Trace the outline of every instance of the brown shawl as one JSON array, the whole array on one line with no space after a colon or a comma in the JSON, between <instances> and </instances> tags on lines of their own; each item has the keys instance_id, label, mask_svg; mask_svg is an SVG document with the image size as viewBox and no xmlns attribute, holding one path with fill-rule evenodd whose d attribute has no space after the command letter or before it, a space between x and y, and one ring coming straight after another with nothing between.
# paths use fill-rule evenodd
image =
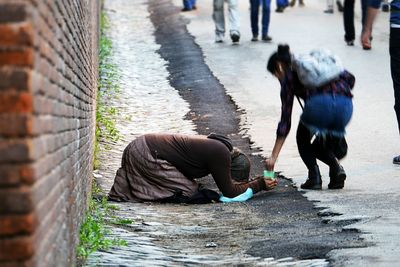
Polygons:
<instances>
[{"instance_id":1,"label":"brown shawl","mask_svg":"<svg viewBox=\"0 0 400 267\"><path fill-rule=\"evenodd\" d=\"M109 199L116 201L129 201L133 202L142 201L151 201L163 199L172 196L176 192L181 191L184 196L191 197L198 189L198 184L193 180L187 178L172 165L168 162L160 159L156 159L152 156L148 147L144 136L140 136L129 144L125 149L123 153L121 166L118 170L112 187L109 193Z\"/></svg>"}]
</instances>

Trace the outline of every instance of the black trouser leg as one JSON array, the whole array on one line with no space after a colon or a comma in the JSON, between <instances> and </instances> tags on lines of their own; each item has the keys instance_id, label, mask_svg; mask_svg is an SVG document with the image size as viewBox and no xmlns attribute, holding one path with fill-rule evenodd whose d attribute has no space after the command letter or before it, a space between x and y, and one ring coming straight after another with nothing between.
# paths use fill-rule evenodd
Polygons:
<instances>
[{"instance_id":1,"label":"black trouser leg","mask_svg":"<svg viewBox=\"0 0 400 267\"><path fill-rule=\"evenodd\" d=\"M303 161L307 167L309 171L314 169L315 165L317 165L316 158L313 147L311 143L312 133L300 122L298 126L296 137L298 149L300 155Z\"/></svg>"},{"instance_id":2,"label":"black trouser leg","mask_svg":"<svg viewBox=\"0 0 400 267\"><path fill-rule=\"evenodd\" d=\"M355 38L354 16L354 5L355 1L353 0L344 0L344 9L343 14L344 22L345 36L345 40L348 41L353 41Z\"/></svg>"},{"instance_id":3,"label":"black trouser leg","mask_svg":"<svg viewBox=\"0 0 400 267\"><path fill-rule=\"evenodd\" d=\"M329 143L325 143L323 142L325 141L316 139L312 144L313 149L317 159L323 162L329 166L332 167L337 167L338 163L338 162L332 150L331 149L331 145L333 145ZM324 142L328 142L331 140L327 140Z\"/></svg>"},{"instance_id":4,"label":"black trouser leg","mask_svg":"<svg viewBox=\"0 0 400 267\"><path fill-rule=\"evenodd\" d=\"M361 19L362 27L362 31L364 28L364 26L367 15L368 1L366 0L361 0L361 9L362 13L361 13L362 15Z\"/></svg>"},{"instance_id":5,"label":"black trouser leg","mask_svg":"<svg viewBox=\"0 0 400 267\"><path fill-rule=\"evenodd\" d=\"M299 153L303 161L308 169L308 178L305 183L301 184L301 188L304 189L320 190L322 187L322 182L320 172L316 160L316 158L313 147L311 143L312 133L301 123L299 123L296 136Z\"/></svg>"},{"instance_id":6,"label":"black trouser leg","mask_svg":"<svg viewBox=\"0 0 400 267\"><path fill-rule=\"evenodd\" d=\"M399 130L399 134L400 132L400 28L391 28L390 31L390 52L391 72L391 76L392 76L394 92L395 102L394 108L396 113Z\"/></svg>"}]
</instances>

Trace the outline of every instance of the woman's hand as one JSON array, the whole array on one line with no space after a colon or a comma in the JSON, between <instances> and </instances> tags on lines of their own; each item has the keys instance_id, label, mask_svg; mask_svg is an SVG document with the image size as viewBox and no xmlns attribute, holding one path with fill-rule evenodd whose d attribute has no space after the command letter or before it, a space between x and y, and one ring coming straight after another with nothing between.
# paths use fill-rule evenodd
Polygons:
<instances>
[{"instance_id":1,"label":"woman's hand","mask_svg":"<svg viewBox=\"0 0 400 267\"><path fill-rule=\"evenodd\" d=\"M264 180L266 188L265 190L268 190L266 191L274 189L277 185L277 181L276 179L270 180L272 179L265 179L264 177Z\"/></svg>"},{"instance_id":2,"label":"woman's hand","mask_svg":"<svg viewBox=\"0 0 400 267\"><path fill-rule=\"evenodd\" d=\"M274 166L276 161L276 158L272 157L268 158L265 161L265 166L267 170L272 171L274 170Z\"/></svg>"},{"instance_id":3,"label":"woman's hand","mask_svg":"<svg viewBox=\"0 0 400 267\"><path fill-rule=\"evenodd\" d=\"M274 166L278 157L282 147L285 141L286 137L282 137L278 136L275 141L274 147L273 149L270 157L266 159L265 164L266 169L270 171L272 171L274 170Z\"/></svg>"}]
</instances>

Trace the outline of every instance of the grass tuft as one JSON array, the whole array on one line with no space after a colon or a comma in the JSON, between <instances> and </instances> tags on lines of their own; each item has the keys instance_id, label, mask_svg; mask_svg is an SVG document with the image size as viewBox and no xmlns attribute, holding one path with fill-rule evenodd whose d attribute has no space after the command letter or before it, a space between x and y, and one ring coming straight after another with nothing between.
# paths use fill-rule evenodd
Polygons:
<instances>
[{"instance_id":1,"label":"grass tuft","mask_svg":"<svg viewBox=\"0 0 400 267\"><path fill-rule=\"evenodd\" d=\"M116 118L118 115L118 110L114 107L110 105L112 99L115 99L116 95L119 91L119 75L117 66L111 62L110 58L112 54L112 41L106 34L106 30L110 27L108 19L104 11L102 10L100 24L101 30L99 60L99 75L97 99L96 116L95 144L94 153L94 169L98 169L100 165L99 154L102 149L99 144L100 140L106 140L116 142L120 138L120 134L116 127ZM117 238L110 238L106 236L111 233L108 229L108 225L125 225L133 223L131 219L118 218L112 214L119 208L117 206L109 204L105 196L100 198L92 196L103 195L100 189L94 181L89 202L89 206L83 222L82 222L79 234L79 244L77 247L77 258L78 266L82 265L89 255L98 250L106 250L113 246L127 246L127 241Z\"/></svg>"}]
</instances>

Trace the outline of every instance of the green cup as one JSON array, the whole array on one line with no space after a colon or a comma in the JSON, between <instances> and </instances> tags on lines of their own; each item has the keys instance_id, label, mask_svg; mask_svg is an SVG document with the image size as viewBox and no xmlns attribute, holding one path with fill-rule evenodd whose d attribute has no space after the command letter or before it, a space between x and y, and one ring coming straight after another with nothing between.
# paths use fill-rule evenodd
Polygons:
<instances>
[{"instance_id":1,"label":"green cup","mask_svg":"<svg viewBox=\"0 0 400 267\"><path fill-rule=\"evenodd\" d=\"M272 171L264 170L263 175L265 179L275 180L276 175L274 171Z\"/></svg>"}]
</instances>

